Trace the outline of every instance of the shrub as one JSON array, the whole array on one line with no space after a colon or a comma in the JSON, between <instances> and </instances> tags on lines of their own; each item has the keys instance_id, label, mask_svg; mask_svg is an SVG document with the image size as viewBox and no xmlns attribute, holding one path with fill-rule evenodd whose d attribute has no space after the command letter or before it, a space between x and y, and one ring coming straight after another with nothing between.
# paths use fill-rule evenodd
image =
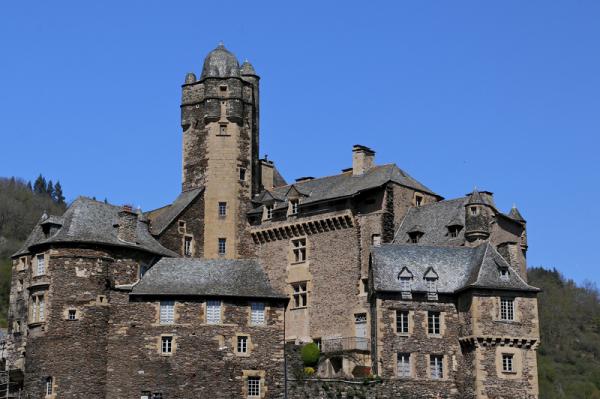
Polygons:
<instances>
[{"instance_id":1,"label":"shrub","mask_svg":"<svg viewBox=\"0 0 600 399\"><path fill-rule=\"evenodd\" d=\"M312 367L305 367L304 369L304 373L308 376L312 376L315 372L315 369Z\"/></svg>"},{"instance_id":2,"label":"shrub","mask_svg":"<svg viewBox=\"0 0 600 399\"><path fill-rule=\"evenodd\" d=\"M310 367L315 366L318 362L320 355L320 351L318 347L315 343L308 343L302 347L301 352L301 358L305 366Z\"/></svg>"}]
</instances>

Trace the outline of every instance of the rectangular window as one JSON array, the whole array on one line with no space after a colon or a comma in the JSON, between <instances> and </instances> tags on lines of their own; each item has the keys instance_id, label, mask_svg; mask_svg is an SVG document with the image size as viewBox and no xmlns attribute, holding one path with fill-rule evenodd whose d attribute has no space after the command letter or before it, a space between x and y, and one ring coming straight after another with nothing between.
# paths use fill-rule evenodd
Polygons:
<instances>
[{"instance_id":1,"label":"rectangular window","mask_svg":"<svg viewBox=\"0 0 600 399\"><path fill-rule=\"evenodd\" d=\"M399 377L411 377L410 354L408 353L398 353L397 356L397 372Z\"/></svg>"},{"instance_id":2,"label":"rectangular window","mask_svg":"<svg viewBox=\"0 0 600 399\"><path fill-rule=\"evenodd\" d=\"M440 335L440 312L436 312L430 311L428 313L428 333L431 335Z\"/></svg>"},{"instance_id":3,"label":"rectangular window","mask_svg":"<svg viewBox=\"0 0 600 399\"><path fill-rule=\"evenodd\" d=\"M255 302L251 303L251 324L256 325L261 325L265 324L265 304L261 302Z\"/></svg>"},{"instance_id":4,"label":"rectangular window","mask_svg":"<svg viewBox=\"0 0 600 399\"><path fill-rule=\"evenodd\" d=\"M400 277L400 281L401 291L404 292L410 292L411 290L411 278L409 277Z\"/></svg>"},{"instance_id":5,"label":"rectangular window","mask_svg":"<svg viewBox=\"0 0 600 399\"><path fill-rule=\"evenodd\" d=\"M399 333L404 334L408 334L409 332L409 313L410 312L406 311L397 310L396 313L396 332Z\"/></svg>"},{"instance_id":6,"label":"rectangular window","mask_svg":"<svg viewBox=\"0 0 600 399\"><path fill-rule=\"evenodd\" d=\"M193 238L188 236L187 236L185 237L184 238L184 255L187 256L191 256L192 254L192 246Z\"/></svg>"},{"instance_id":7,"label":"rectangular window","mask_svg":"<svg viewBox=\"0 0 600 399\"><path fill-rule=\"evenodd\" d=\"M443 356L439 355L430 355L430 362L431 378L434 379L443 379Z\"/></svg>"},{"instance_id":8,"label":"rectangular window","mask_svg":"<svg viewBox=\"0 0 600 399\"><path fill-rule=\"evenodd\" d=\"M48 396L53 394L53 377L47 377L46 380L46 395Z\"/></svg>"},{"instance_id":9,"label":"rectangular window","mask_svg":"<svg viewBox=\"0 0 600 399\"><path fill-rule=\"evenodd\" d=\"M237 339L237 353L247 353L248 345L248 337L246 336L238 336Z\"/></svg>"},{"instance_id":10,"label":"rectangular window","mask_svg":"<svg viewBox=\"0 0 600 399\"><path fill-rule=\"evenodd\" d=\"M300 238L298 239L292 240L292 249L294 256L294 262L304 262L306 259L306 239L304 238Z\"/></svg>"},{"instance_id":11,"label":"rectangular window","mask_svg":"<svg viewBox=\"0 0 600 399\"><path fill-rule=\"evenodd\" d=\"M227 212L227 203L225 202L219 202L218 205L218 215L221 217L225 217Z\"/></svg>"},{"instance_id":12,"label":"rectangular window","mask_svg":"<svg viewBox=\"0 0 600 399\"><path fill-rule=\"evenodd\" d=\"M420 207L422 205L423 201L423 197L419 195L415 195L415 205L416 207Z\"/></svg>"},{"instance_id":13,"label":"rectangular window","mask_svg":"<svg viewBox=\"0 0 600 399\"><path fill-rule=\"evenodd\" d=\"M149 391L142 391L141 394L140 399L152 399L151 394Z\"/></svg>"},{"instance_id":14,"label":"rectangular window","mask_svg":"<svg viewBox=\"0 0 600 399\"><path fill-rule=\"evenodd\" d=\"M45 299L43 294L41 295L35 295L31 297L31 322L35 323L36 322L43 322L45 319Z\"/></svg>"},{"instance_id":15,"label":"rectangular window","mask_svg":"<svg viewBox=\"0 0 600 399\"><path fill-rule=\"evenodd\" d=\"M171 300L165 300L160 302L160 324L174 324L174 313L175 301Z\"/></svg>"},{"instance_id":16,"label":"rectangular window","mask_svg":"<svg viewBox=\"0 0 600 399\"><path fill-rule=\"evenodd\" d=\"M76 310L74 309L69 309L68 312L68 320L76 320Z\"/></svg>"},{"instance_id":17,"label":"rectangular window","mask_svg":"<svg viewBox=\"0 0 600 399\"><path fill-rule=\"evenodd\" d=\"M244 168L240 168L239 171L239 180L241 181L245 181L246 179L246 169Z\"/></svg>"},{"instance_id":18,"label":"rectangular window","mask_svg":"<svg viewBox=\"0 0 600 399\"><path fill-rule=\"evenodd\" d=\"M225 124L221 124L219 127L219 135L227 135L227 125Z\"/></svg>"},{"instance_id":19,"label":"rectangular window","mask_svg":"<svg viewBox=\"0 0 600 399\"><path fill-rule=\"evenodd\" d=\"M509 321L513 321L514 319L514 299L512 298L501 298L500 309L500 319L502 320Z\"/></svg>"},{"instance_id":20,"label":"rectangular window","mask_svg":"<svg viewBox=\"0 0 600 399\"><path fill-rule=\"evenodd\" d=\"M381 245L381 235L379 234L373 234L372 237L372 245L376 247L382 246Z\"/></svg>"},{"instance_id":21,"label":"rectangular window","mask_svg":"<svg viewBox=\"0 0 600 399\"><path fill-rule=\"evenodd\" d=\"M292 284L293 292L293 304L295 308L301 308L307 306L307 282L300 282Z\"/></svg>"},{"instance_id":22,"label":"rectangular window","mask_svg":"<svg viewBox=\"0 0 600 399\"><path fill-rule=\"evenodd\" d=\"M226 238L219 238L218 241L218 254L221 255L225 255L226 251Z\"/></svg>"},{"instance_id":23,"label":"rectangular window","mask_svg":"<svg viewBox=\"0 0 600 399\"><path fill-rule=\"evenodd\" d=\"M206 306L206 320L207 324L219 324L221 321L221 300L208 300Z\"/></svg>"},{"instance_id":24,"label":"rectangular window","mask_svg":"<svg viewBox=\"0 0 600 399\"><path fill-rule=\"evenodd\" d=\"M45 256L42 254L38 255L37 254L36 260L37 258L37 266L36 275L38 276L47 274L46 273L45 260Z\"/></svg>"},{"instance_id":25,"label":"rectangular window","mask_svg":"<svg viewBox=\"0 0 600 399\"><path fill-rule=\"evenodd\" d=\"M260 397L261 395L261 381L260 377L256 377L250 376L247 380L247 388L248 396L249 398L253 398Z\"/></svg>"},{"instance_id":26,"label":"rectangular window","mask_svg":"<svg viewBox=\"0 0 600 399\"><path fill-rule=\"evenodd\" d=\"M161 339L161 352L164 353L172 353L172 343L173 337L169 336L162 336Z\"/></svg>"},{"instance_id":27,"label":"rectangular window","mask_svg":"<svg viewBox=\"0 0 600 399\"><path fill-rule=\"evenodd\" d=\"M271 219L273 215L273 210L274 206L272 205L267 205L265 206L266 210L266 219Z\"/></svg>"},{"instance_id":28,"label":"rectangular window","mask_svg":"<svg viewBox=\"0 0 600 399\"><path fill-rule=\"evenodd\" d=\"M513 354L503 354L502 357L502 362L503 372L514 372L513 363Z\"/></svg>"},{"instance_id":29,"label":"rectangular window","mask_svg":"<svg viewBox=\"0 0 600 399\"><path fill-rule=\"evenodd\" d=\"M298 214L299 201L297 200L290 200L290 213L291 215L295 215Z\"/></svg>"}]
</instances>

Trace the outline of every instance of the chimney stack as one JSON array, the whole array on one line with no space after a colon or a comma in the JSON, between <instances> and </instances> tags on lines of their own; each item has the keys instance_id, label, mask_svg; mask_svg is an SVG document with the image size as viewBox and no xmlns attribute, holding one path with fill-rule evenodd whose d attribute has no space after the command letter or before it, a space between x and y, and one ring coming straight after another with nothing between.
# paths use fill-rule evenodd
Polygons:
<instances>
[{"instance_id":1,"label":"chimney stack","mask_svg":"<svg viewBox=\"0 0 600 399\"><path fill-rule=\"evenodd\" d=\"M365 146L359 145L353 145L353 155L352 172L353 176L358 176L362 175L370 170L374 165L374 160L375 152L371 149Z\"/></svg>"},{"instance_id":2,"label":"chimney stack","mask_svg":"<svg viewBox=\"0 0 600 399\"><path fill-rule=\"evenodd\" d=\"M134 243L136 242L137 234L136 235L137 228L138 214L134 211L130 205L124 205L121 210L118 214L117 235L118 239L125 242Z\"/></svg>"},{"instance_id":3,"label":"chimney stack","mask_svg":"<svg viewBox=\"0 0 600 399\"><path fill-rule=\"evenodd\" d=\"M260 160L261 170L261 182L263 189L268 190L273 189L274 185L274 162L270 161L265 158Z\"/></svg>"}]
</instances>

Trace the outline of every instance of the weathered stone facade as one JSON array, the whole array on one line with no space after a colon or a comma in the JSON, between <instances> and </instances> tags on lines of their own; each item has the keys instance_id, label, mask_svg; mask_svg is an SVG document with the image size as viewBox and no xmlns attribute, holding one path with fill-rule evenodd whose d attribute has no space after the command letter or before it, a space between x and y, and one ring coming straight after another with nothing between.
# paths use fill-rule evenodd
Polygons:
<instances>
[{"instance_id":1,"label":"weathered stone facade","mask_svg":"<svg viewBox=\"0 0 600 399\"><path fill-rule=\"evenodd\" d=\"M491 192L476 190L462 198L446 200L393 164L376 165L374 150L357 144L352 150L352 167L334 176L298 179L287 185L272 161L259 159L259 77L247 61L240 66L235 56L220 45L207 56L200 77L188 73L182 86L181 123L183 134L182 192L172 204L146 213L79 197L62 217L42 217L23 248L14 255L7 368L23 374L22 392L31 397L98 398L272 398L337 397L392 398L538 398L536 350L539 340L536 289L526 284L527 223L516 208L505 214L497 210ZM307 378L298 362L297 346L313 341L321 345L322 356L316 372L320 380Z\"/></svg>"}]
</instances>

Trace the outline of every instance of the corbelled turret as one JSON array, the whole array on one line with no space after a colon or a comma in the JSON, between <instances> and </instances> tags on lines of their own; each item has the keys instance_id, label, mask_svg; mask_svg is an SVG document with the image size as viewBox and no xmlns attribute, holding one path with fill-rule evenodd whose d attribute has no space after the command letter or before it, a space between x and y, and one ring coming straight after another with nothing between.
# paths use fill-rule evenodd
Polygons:
<instances>
[{"instance_id":1,"label":"corbelled turret","mask_svg":"<svg viewBox=\"0 0 600 399\"><path fill-rule=\"evenodd\" d=\"M490 224L493 213L489 203L485 200L483 195L475 188L469 196L465 205L465 237L468 242L473 243L488 239L490 235Z\"/></svg>"}]
</instances>

